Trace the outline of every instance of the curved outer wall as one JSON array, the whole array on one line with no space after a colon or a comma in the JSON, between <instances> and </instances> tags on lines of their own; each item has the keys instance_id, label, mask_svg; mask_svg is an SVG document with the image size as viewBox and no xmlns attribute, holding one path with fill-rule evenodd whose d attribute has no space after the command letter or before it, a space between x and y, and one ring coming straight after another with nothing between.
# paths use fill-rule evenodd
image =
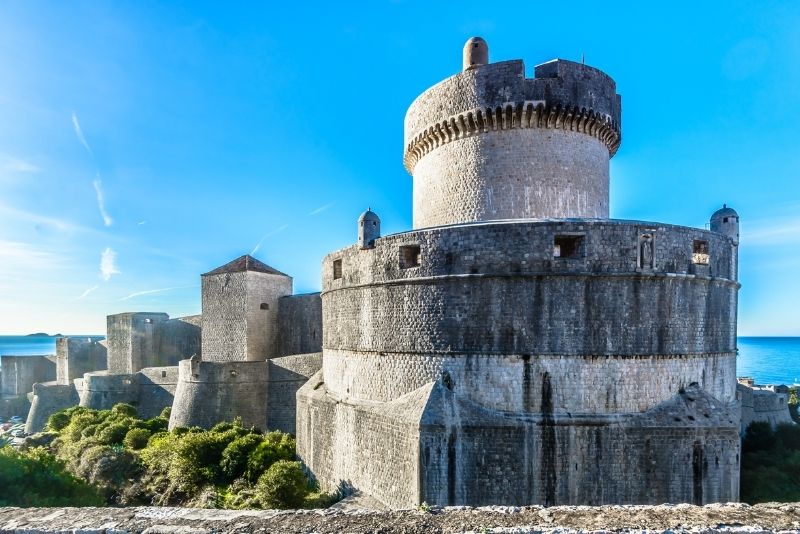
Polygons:
<instances>
[{"instance_id":1,"label":"curved outer wall","mask_svg":"<svg viewBox=\"0 0 800 534\"><path fill-rule=\"evenodd\" d=\"M323 263L323 366L324 388L310 382L298 395L298 446L300 454L325 487L346 481L397 507L425 501L438 504L660 502L703 502L738 499L738 414L735 402L736 300L738 284L732 277L735 249L727 237L702 230L635 221L574 220L471 224L410 232L379 239L371 252L348 248L328 256ZM410 440L416 444L416 458L406 459L405 487L396 473L364 472L363 463L381 463L358 456ZM555 236L580 238L576 259L553 258ZM421 266L401 269L402 246L420 246ZM642 235L654 235L654 264L643 267L639 243ZM708 242L709 265L692 263L693 240ZM326 459L321 440L336 450L345 443L352 445L335 464ZM383 432L389 437L379 446L361 437ZM342 260L342 279L332 279L332 261Z\"/></svg>"},{"instance_id":2,"label":"curved outer wall","mask_svg":"<svg viewBox=\"0 0 800 534\"><path fill-rule=\"evenodd\" d=\"M446 79L420 95L410 107L405 120L405 165L414 178L414 228L475 221L551 217L581 217L604 218L609 215L609 159L620 143L620 100L613 80L597 69L568 61L558 60L536 66L535 78L525 79L524 62L517 60L479 66Z\"/></svg>"}]
</instances>

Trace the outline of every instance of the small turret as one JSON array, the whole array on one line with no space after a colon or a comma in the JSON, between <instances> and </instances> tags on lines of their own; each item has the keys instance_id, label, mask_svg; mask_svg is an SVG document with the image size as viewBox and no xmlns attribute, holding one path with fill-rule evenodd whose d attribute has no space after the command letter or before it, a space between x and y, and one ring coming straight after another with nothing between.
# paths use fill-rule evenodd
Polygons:
<instances>
[{"instance_id":1,"label":"small turret","mask_svg":"<svg viewBox=\"0 0 800 534\"><path fill-rule=\"evenodd\" d=\"M488 45L484 39L476 36L469 39L465 44L463 50L463 70L465 71L469 69L488 64L489 62L489 56Z\"/></svg>"},{"instance_id":2,"label":"small turret","mask_svg":"<svg viewBox=\"0 0 800 534\"><path fill-rule=\"evenodd\" d=\"M358 218L358 246L362 249L373 248L375 239L380 238L380 218L369 208Z\"/></svg>"},{"instance_id":3,"label":"small turret","mask_svg":"<svg viewBox=\"0 0 800 534\"><path fill-rule=\"evenodd\" d=\"M710 223L710 230L725 235L731 238L736 246L739 244L739 214L733 209L728 207L725 203L722 208L718 210L711 216Z\"/></svg>"}]
</instances>

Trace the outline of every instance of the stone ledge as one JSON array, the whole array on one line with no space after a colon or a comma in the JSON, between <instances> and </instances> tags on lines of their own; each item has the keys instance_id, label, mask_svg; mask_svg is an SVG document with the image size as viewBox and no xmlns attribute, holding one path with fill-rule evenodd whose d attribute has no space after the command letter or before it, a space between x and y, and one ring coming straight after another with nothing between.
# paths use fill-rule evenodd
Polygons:
<instances>
[{"instance_id":1,"label":"stone ledge","mask_svg":"<svg viewBox=\"0 0 800 534\"><path fill-rule=\"evenodd\" d=\"M566 506L546 508L536 506L526 507L456 507L384 511L361 509L334 509L279 511L271 510L214 510L144 507L128 508L0 508L0 533L94 532L98 533L227 532L394 532L417 533L472 532L604 532L800 532L800 503L773 503L750 506L738 502L700 507L686 504L651 506Z\"/></svg>"}]
</instances>

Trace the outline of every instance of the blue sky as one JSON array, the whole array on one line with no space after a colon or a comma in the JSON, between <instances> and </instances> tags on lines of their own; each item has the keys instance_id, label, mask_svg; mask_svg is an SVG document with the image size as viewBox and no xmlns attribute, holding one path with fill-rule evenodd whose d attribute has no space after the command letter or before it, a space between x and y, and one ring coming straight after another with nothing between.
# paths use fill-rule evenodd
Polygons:
<instances>
[{"instance_id":1,"label":"blue sky","mask_svg":"<svg viewBox=\"0 0 800 534\"><path fill-rule=\"evenodd\" d=\"M106 314L138 310L163 311L175 316L200 312L199 275L247 252L294 277L296 292L318 291L322 256L355 241L356 218L369 205L381 216L385 234L411 227L411 180L401 164L404 110L422 90L460 70L461 48L468 36L481 35L488 41L492 61L523 58L530 76L534 65L557 57L588 62L612 75L623 98L623 144L611 164L611 216L701 226L724 201L738 210L742 219L740 335L799 335L800 261L800 2L543 3L506 1L500 8L485 2L446 3L407 1L348 3L54 2L21 1L0 3L0 333L54 332L103 333Z\"/></svg>"}]
</instances>

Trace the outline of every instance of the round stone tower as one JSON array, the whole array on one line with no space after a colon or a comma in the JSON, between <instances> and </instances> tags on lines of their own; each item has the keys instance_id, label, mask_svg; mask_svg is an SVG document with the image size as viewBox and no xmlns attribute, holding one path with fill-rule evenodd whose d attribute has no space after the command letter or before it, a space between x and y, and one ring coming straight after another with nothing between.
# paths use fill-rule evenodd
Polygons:
<instances>
[{"instance_id":1,"label":"round stone tower","mask_svg":"<svg viewBox=\"0 0 800 534\"><path fill-rule=\"evenodd\" d=\"M711 216L710 223L710 227L711 231L717 232L730 237L735 245L739 245L739 214L733 209L728 207L725 203L722 208L718 210Z\"/></svg>"},{"instance_id":2,"label":"round stone tower","mask_svg":"<svg viewBox=\"0 0 800 534\"><path fill-rule=\"evenodd\" d=\"M360 215L358 222L358 244L361 249L373 248L375 239L380 238L380 218L370 208Z\"/></svg>"},{"instance_id":3,"label":"round stone tower","mask_svg":"<svg viewBox=\"0 0 800 534\"><path fill-rule=\"evenodd\" d=\"M522 60L488 63L488 46L482 38L471 38L464 47L464 70L425 91L410 106L405 119L405 167L414 178L413 227L418 228L477 221L530 218L607 218L609 214L609 160L615 153L621 141L621 105L614 81L602 71L579 63L558 59L536 66L533 78L526 78Z\"/></svg>"},{"instance_id":4,"label":"round stone tower","mask_svg":"<svg viewBox=\"0 0 800 534\"><path fill-rule=\"evenodd\" d=\"M608 220L608 162L620 143L620 101L613 81L598 69L560 59L536 66L534 78L526 78L522 60L488 63L488 46L476 37L464 49L464 71L426 90L407 112L405 166L413 174L414 230L372 239L360 233L358 244L328 254L322 269L323 367L297 394L297 453L325 490L357 489L390 506L436 505L623 504L732 501L739 499L739 411L736 399L736 260L738 236L731 213L713 216L711 231L656 222Z\"/></svg>"}]
</instances>

